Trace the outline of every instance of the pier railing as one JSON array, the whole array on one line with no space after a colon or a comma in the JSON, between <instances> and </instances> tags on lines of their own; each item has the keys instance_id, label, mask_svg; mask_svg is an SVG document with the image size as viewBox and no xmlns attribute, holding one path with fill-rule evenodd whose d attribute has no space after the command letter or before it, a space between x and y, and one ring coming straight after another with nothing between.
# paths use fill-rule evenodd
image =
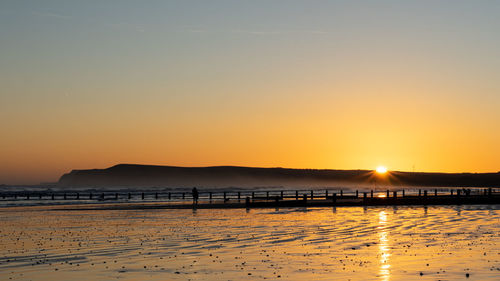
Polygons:
<instances>
[{"instance_id":1,"label":"pier railing","mask_svg":"<svg viewBox=\"0 0 500 281\"><path fill-rule=\"evenodd\" d=\"M423 199L427 198L484 197L493 197L500 196L500 188L447 188L421 189L409 188L411 189L385 190L363 190L341 189L287 190L245 190L233 191L229 190L221 191L199 191L199 201L208 202L245 202L247 198L253 202L265 201L322 200L339 200L374 199L383 200L383 198L391 199L414 198L419 198ZM0 201L25 200L70 200L93 201L163 201L182 202L192 201L193 197L191 192L171 191L159 191L129 192L119 191L115 192L77 191L11 191L11 192L0 192Z\"/></svg>"}]
</instances>

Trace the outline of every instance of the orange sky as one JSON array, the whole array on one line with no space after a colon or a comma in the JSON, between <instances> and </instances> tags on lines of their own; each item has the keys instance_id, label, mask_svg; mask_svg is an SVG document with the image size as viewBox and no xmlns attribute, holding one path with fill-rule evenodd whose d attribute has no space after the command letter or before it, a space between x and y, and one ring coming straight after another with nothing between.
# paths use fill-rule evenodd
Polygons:
<instances>
[{"instance_id":1,"label":"orange sky","mask_svg":"<svg viewBox=\"0 0 500 281\"><path fill-rule=\"evenodd\" d=\"M213 13L204 14L204 9L185 4L169 8L169 3L137 10L136 3L126 3L116 9L95 9L88 4L34 6L12 3L4 5L0 34L4 38L0 52L0 183L14 184L56 180L71 169L103 168L120 163L134 163L189 166L228 165L271 167L351 169L372 169L385 164L390 170L457 172L500 172L500 59L500 40L495 36L499 31L498 8L466 3L452 7L405 4L383 7L317 4L304 14L304 2L294 2L261 9L259 4L228 7L216 1Z\"/></svg>"}]
</instances>

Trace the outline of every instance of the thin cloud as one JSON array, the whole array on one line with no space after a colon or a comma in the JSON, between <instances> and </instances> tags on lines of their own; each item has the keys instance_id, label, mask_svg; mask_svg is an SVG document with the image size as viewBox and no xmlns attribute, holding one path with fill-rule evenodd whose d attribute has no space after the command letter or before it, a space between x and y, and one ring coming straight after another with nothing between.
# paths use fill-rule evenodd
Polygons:
<instances>
[{"instance_id":1,"label":"thin cloud","mask_svg":"<svg viewBox=\"0 0 500 281\"><path fill-rule=\"evenodd\" d=\"M133 24L124 22L119 22L121 23L108 23L106 24L108 27L120 29L126 29L139 32L145 32L145 28L141 25L137 24Z\"/></svg>"},{"instance_id":2,"label":"thin cloud","mask_svg":"<svg viewBox=\"0 0 500 281\"><path fill-rule=\"evenodd\" d=\"M230 32L235 33L247 34L262 35L285 34L326 34L329 33L325 31L313 30L272 30L268 31L258 30L233 30Z\"/></svg>"},{"instance_id":3,"label":"thin cloud","mask_svg":"<svg viewBox=\"0 0 500 281\"><path fill-rule=\"evenodd\" d=\"M246 30L242 29L224 30L211 30L196 28L192 28L188 29L183 29L182 32L197 33L212 33L217 34L217 33L221 34L225 33L230 34L240 34L261 35L270 35L293 34L329 34L329 32L321 30Z\"/></svg>"},{"instance_id":4,"label":"thin cloud","mask_svg":"<svg viewBox=\"0 0 500 281\"><path fill-rule=\"evenodd\" d=\"M43 11L33 11L32 14L37 16L46 17L61 19L70 19L73 17L66 15L64 15L56 13Z\"/></svg>"}]
</instances>

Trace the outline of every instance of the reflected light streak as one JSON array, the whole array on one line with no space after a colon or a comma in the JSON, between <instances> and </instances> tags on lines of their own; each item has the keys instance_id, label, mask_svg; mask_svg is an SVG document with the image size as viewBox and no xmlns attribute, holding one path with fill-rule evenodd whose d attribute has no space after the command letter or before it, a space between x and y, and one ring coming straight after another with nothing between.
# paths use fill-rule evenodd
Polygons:
<instances>
[{"instance_id":1,"label":"reflected light streak","mask_svg":"<svg viewBox=\"0 0 500 281\"><path fill-rule=\"evenodd\" d=\"M391 266L389 262L390 252L388 237L388 234L386 230L387 218L387 214L384 210L379 213L379 224L378 229L379 233L379 248L380 264L379 275L381 278L381 280L388 281L390 278L390 268Z\"/></svg>"}]
</instances>

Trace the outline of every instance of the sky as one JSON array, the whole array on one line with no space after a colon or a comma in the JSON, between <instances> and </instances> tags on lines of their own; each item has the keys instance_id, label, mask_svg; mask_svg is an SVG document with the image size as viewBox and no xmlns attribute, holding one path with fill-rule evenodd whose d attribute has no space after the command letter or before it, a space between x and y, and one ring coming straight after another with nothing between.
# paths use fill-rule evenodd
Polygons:
<instances>
[{"instance_id":1,"label":"sky","mask_svg":"<svg viewBox=\"0 0 500 281\"><path fill-rule=\"evenodd\" d=\"M328 169L373 169L384 164L389 170L431 172L500 172L500 1L319 1L313 0L189 1L71 1L39 1L1 0L0 8L0 184L28 184L57 181L61 175L75 169L104 168L120 163L196 166L228 165Z\"/></svg>"}]
</instances>

